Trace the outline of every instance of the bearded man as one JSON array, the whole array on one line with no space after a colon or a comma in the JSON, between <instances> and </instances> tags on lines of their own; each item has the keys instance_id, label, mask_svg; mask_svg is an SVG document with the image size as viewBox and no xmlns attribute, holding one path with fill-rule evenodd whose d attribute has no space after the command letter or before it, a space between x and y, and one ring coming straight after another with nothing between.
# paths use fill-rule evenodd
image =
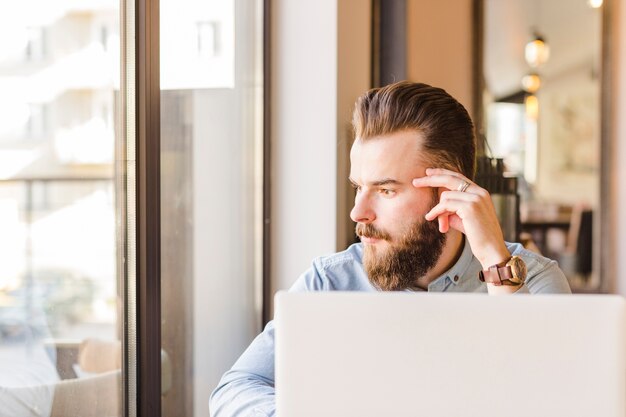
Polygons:
<instances>
[{"instance_id":1,"label":"bearded man","mask_svg":"<svg viewBox=\"0 0 626 417\"><path fill-rule=\"evenodd\" d=\"M519 244L505 242L489 193L473 182L476 148L472 122L465 108L444 90L419 83L401 82L371 90L357 100L353 116L355 140L351 150L350 181L357 191L351 218L357 223L356 232L361 241L342 252L315 259L311 267L294 284L291 291L402 291L512 293L570 293L566 278L555 262L526 250ZM274 416L274 327L271 321L220 382L211 397L210 405L212 417L257 416Z\"/></svg>"}]
</instances>

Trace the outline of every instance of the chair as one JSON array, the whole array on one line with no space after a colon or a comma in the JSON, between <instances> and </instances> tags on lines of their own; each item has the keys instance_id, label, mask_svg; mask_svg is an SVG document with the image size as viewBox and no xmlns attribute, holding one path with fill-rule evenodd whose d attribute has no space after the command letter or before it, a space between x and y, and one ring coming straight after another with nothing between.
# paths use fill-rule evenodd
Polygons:
<instances>
[{"instance_id":1,"label":"chair","mask_svg":"<svg viewBox=\"0 0 626 417\"><path fill-rule=\"evenodd\" d=\"M593 225L593 212L586 204L578 204L573 207L572 214L571 223L569 231L566 252L574 255L575 259L575 272L581 276L586 277L590 275L592 271Z\"/></svg>"},{"instance_id":2,"label":"chair","mask_svg":"<svg viewBox=\"0 0 626 417\"><path fill-rule=\"evenodd\" d=\"M70 356L77 361L72 366L78 378L63 379L54 385L54 395L52 404L51 417L116 417L122 415L120 399L121 381L121 341L107 341L94 338L88 338L81 342L77 347L73 347L66 343L62 348L71 352L77 349L77 353Z\"/></svg>"},{"instance_id":3,"label":"chair","mask_svg":"<svg viewBox=\"0 0 626 417\"><path fill-rule=\"evenodd\" d=\"M62 380L54 385L54 397L50 417L115 417L122 416L120 399L121 379L121 370L115 370L81 378Z\"/></svg>"},{"instance_id":4,"label":"chair","mask_svg":"<svg viewBox=\"0 0 626 417\"><path fill-rule=\"evenodd\" d=\"M89 338L80 343L78 350L78 370L79 378L60 380L54 387L54 397L52 407L51 417L114 417L123 415L120 402L121 382L121 341L106 341L93 338ZM171 367L169 358L166 352L161 349L162 381L161 385L162 395L166 394L171 386Z\"/></svg>"}]
</instances>

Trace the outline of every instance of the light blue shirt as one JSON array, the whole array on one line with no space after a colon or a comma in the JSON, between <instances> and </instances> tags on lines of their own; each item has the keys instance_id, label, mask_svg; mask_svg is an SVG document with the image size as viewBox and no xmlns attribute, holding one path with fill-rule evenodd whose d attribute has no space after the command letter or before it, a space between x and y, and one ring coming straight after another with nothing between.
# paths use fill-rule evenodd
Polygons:
<instances>
[{"instance_id":1,"label":"light blue shirt","mask_svg":"<svg viewBox=\"0 0 626 417\"><path fill-rule=\"evenodd\" d=\"M268 417L275 416L274 385L274 322L269 322L262 333L256 338L229 371L225 373L210 399L210 409L212 417ZM290 291L378 291L369 281L362 263L362 244L353 244L345 251L315 259L311 267L293 285ZM570 293L571 291L566 278L556 262L524 249L520 244L506 244L511 254L519 256L525 261L528 272L526 282L516 293ZM478 274L482 267L474 256L466 239L462 254L458 261L446 272L429 284L428 292L478 292L487 293L487 285L479 281Z\"/></svg>"}]
</instances>

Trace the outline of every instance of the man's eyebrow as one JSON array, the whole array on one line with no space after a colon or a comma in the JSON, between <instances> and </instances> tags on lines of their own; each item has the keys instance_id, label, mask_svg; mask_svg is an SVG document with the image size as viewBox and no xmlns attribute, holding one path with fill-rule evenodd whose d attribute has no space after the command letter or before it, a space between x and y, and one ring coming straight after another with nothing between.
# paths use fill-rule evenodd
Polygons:
<instances>
[{"instance_id":1,"label":"man's eyebrow","mask_svg":"<svg viewBox=\"0 0 626 417\"><path fill-rule=\"evenodd\" d=\"M400 185L401 183L400 181L390 178L386 178L379 180L370 182L370 185L373 186L394 185Z\"/></svg>"},{"instance_id":2,"label":"man's eyebrow","mask_svg":"<svg viewBox=\"0 0 626 417\"><path fill-rule=\"evenodd\" d=\"M399 181L395 179L389 178L384 178L379 180L368 182L369 187L370 186L375 186L373 187L388 185L399 185L403 184ZM353 185L358 186L358 184L351 178L349 178L349 180Z\"/></svg>"}]
</instances>

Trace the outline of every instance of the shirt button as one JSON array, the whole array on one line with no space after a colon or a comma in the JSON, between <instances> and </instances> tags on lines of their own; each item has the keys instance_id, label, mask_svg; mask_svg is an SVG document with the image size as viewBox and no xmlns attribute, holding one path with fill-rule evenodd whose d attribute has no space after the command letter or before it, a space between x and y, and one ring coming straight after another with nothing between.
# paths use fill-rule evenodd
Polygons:
<instances>
[{"instance_id":1,"label":"shirt button","mask_svg":"<svg viewBox=\"0 0 626 417\"><path fill-rule=\"evenodd\" d=\"M458 282L459 278L456 274L454 277L454 282Z\"/></svg>"}]
</instances>

